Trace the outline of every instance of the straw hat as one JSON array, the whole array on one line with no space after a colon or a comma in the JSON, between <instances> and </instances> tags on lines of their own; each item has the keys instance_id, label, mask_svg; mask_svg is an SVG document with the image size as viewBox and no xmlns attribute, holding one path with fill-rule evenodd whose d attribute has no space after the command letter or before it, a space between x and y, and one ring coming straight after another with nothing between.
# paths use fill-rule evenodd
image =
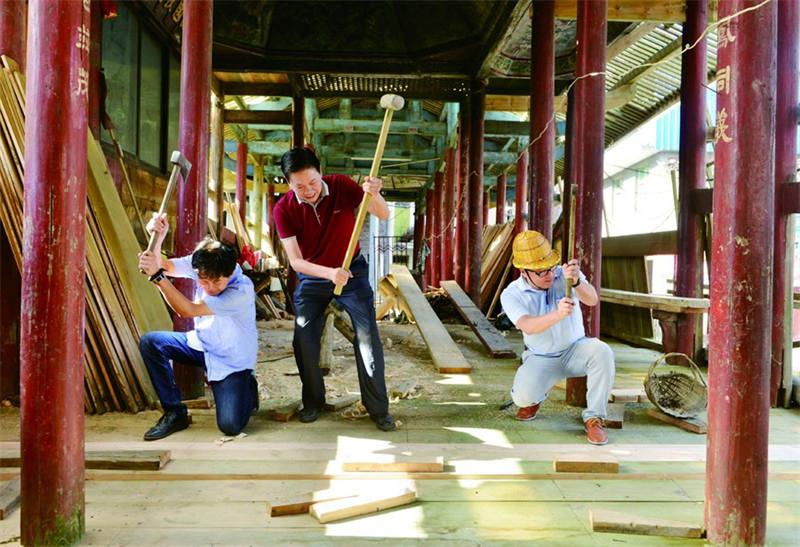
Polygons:
<instances>
[{"instance_id":1,"label":"straw hat","mask_svg":"<svg viewBox=\"0 0 800 547\"><path fill-rule=\"evenodd\" d=\"M513 265L518 268L529 270L544 270L556 265L560 262L560 256L559 252L553 249L545 237L540 232L529 230L520 233L514 238L513 245Z\"/></svg>"}]
</instances>

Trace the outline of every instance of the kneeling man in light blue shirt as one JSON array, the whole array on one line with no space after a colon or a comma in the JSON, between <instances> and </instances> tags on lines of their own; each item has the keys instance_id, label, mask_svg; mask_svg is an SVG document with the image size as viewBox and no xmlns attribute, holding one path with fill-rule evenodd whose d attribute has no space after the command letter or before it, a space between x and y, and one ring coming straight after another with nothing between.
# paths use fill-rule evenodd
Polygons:
<instances>
[{"instance_id":1,"label":"kneeling man in light blue shirt","mask_svg":"<svg viewBox=\"0 0 800 547\"><path fill-rule=\"evenodd\" d=\"M509 285L501 295L501 303L508 318L522 331L525 348L522 365L518 368L511 392L514 403L519 407L517 420L533 420L551 388L559 381L567 377L587 376L587 407L582 413L588 441L593 444L606 444L607 436L603 422L606 416L607 401L612 388L615 368L613 353L608 345L598 339L585 336L580 304L594 306L598 301L597 292L580 271L576 259L559 266L560 255L540 232L526 231L516 235L513 244L513 265L520 269L520 277ZM573 296L569 299L566 295L567 282L571 284Z\"/></svg>"}]
</instances>

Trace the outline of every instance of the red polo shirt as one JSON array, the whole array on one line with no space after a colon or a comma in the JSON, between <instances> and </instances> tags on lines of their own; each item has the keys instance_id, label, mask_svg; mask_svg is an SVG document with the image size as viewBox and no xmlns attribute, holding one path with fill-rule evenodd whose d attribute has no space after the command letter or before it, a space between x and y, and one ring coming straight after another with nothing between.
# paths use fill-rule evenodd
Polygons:
<instances>
[{"instance_id":1,"label":"red polo shirt","mask_svg":"<svg viewBox=\"0 0 800 547\"><path fill-rule=\"evenodd\" d=\"M355 181L344 175L335 174L322 177L328 189L328 194L320 198L315 205L300 200L291 190L277 201L273 211L276 228L281 239L296 237L303 258L310 262L329 267L340 267L345 257L351 234L355 225L355 210L360 204L364 194L363 190ZM356 254L360 251L357 245Z\"/></svg>"}]
</instances>

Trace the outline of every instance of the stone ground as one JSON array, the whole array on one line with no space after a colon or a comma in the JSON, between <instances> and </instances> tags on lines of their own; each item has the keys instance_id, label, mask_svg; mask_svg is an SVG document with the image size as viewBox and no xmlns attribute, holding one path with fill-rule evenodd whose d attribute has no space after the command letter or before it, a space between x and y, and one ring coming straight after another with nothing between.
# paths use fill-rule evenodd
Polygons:
<instances>
[{"instance_id":1,"label":"stone ground","mask_svg":"<svg viewBox=\"0 0 800 547\"><path fill-rule=\"evenodd\" d=\"M554 389L534 422L514 421L514 408L498 410L507 399L518 360L491 360L466 325L445 325L473 368L471 375L438 374L415 326L381 322L389 390L410 379L418 386L410 399L392 400L390 410L403 425L395 432L380 432L368 418L352 419L339 412L326 412L314 424L272 422L270 411L300 398L300 384L291 353L291 321L259 322L261 349L257 371L261 387L261 408L245 430L248 436L219 445L213 410L193 410L193 426L155 444L141 441L142 433L158 419L158 411L86 417L86 450L171 450L172 461L159 471L86 471L86 545L221 545L370 544L376 541L400 545L484 545L538 543L545 545L646 545L703 544L703 540L592 533L588 510L598 508L701 524L703 519L705 438L657 421L646 414L649 403L628 403L624 429L609 431L610 443L602 448L586 444L578 409L565 404L563 390ZM768 494L768 545L796 545L800 532L800 409L773 409L770 414L770 478ZM375 514L322 525L310 514L269 518L265 504L321 489L378 492L394 486L413 486L419 495L416 503ZM612 342L617 364L616 388L638 388L657 353ZM445 473L375 473L342 471L342 462L389 461L399 458L426 459L444 457ZM335 364L325 382L330 396L359 393L351 345L336 333ZM552 459L564 455L613 455L620 463L619 475L555 474ZM0 411L0 451L19 449L19 411L3 407ZM19 534L19 510L0 523L0 544L17 544ZM0 481L12 478L19 470L0 467ZM522 348L519 333L510 333L512 346Z\"/></svg>"}]
</instances>

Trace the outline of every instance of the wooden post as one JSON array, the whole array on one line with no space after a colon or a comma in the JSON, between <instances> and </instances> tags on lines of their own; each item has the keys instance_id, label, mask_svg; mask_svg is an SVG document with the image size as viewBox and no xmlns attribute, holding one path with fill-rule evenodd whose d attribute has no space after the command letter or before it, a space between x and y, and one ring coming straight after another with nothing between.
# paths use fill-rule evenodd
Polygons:
<instances>
[{"instance_id":1,"label":"wooden post","mask_svg":"<svg viewBox=\"0 0 800 547\"><path fill-rule=\"evenodd\" d=\"M715 182L713 200L713 232L710 312L708 390L709 397L705 509L705 520L709 543L732 545L764 545L766 525L769 413L770 350L771 294L775 212L776 45L778 1L738 15L729 26L721 26L718 44L718 78L715 141ZM719 3L718 20L756 4L757 0L726 0Z\"/></svg>"},{"instance_id":2,"label":"wooden post","mask_svg":"<svg viewBox=\"0 0 800 547\"><path fill-rule=\"evenodd\" d=\"M293 96L292 121L292 147L300 147L304 146L304 98L298 95Z\"/></svg>"},{"instance_id":3,"label":"wooden post","mask_svg":"<svg viewBox=\"0 0 800 547\"><path fill-rule=\"evenodd\" d=\"M28 8L25 0L2 0L0 3L0 53L9 57L18 63L21 71L25 72L26 52L26 24Z\"/></svg>"},{"instance_id":4,"label":"wooden post","mask_svg":"<svg viewBox=\"0 0 800 547\"><path fill-rule=\"evenodd\" d=\"M431 268L431 285L438 287L441 279L442 245L442 227L443 185L443 174L440 170L435 172L434 177L432 223L431 257L432 255Z\"/></svg>"},{"instance_id":5,"label":"wooden post","mask_svg":"<svg viewBox=\"0 0 800 547\"><path fill-rule=\"evenodd\" d=\"M525 230L526 229L525 212L527 208L527 186L528 164L528 151L522 147L518 154L516 169L515 206L514 229L515 234Z\"/></svg>"},{"instance_id":6,"label":"wooden post","mask_svg":"<svg viewBox=\"0 0 800 547\"><path fill-rule=\"evenodd\" d=\"M100 113L101 109L100 84L100 72L102 64L102 29L103 17L100 0L91 0L90 7L90 44L89 69L88 118L89 129L94 137L99 140L101 135L100 131L101 127ZM12 1L3 4L24 4L24 2ZM5 29L0 28L0 34L5 34ZM24 40L24 33L22 39Z\"/></svg>"},{"instance_id":7,"label":"wooden post","mask_svg":"<svg viewBox=\"0 0 800 547\"><path fill-rule=\"evenodd\" d=\"M506 174L502 173L497 179L495 224L500 225L505 223L506 219L505 211L506 205Z\"/></svg>"},{"instance_id":8,"label":"wooden post","mask_svg":"<svg viewBox=\"0 0 800 547\"><path fill-rule=\"evenodd\" d=\"M433 244L432 239L433 235L434 201L434 190L428 189L425 193L426 198L425 219L425 240L429 248L429 253L425 261L425 271L423 292L427 291L427 287L433 284L433 277L432 273L433 267L433 253L432 248Z\"/></svg>"},{"instance_id":9,"label":"wooden post","mask_svg":"<svg viewBox=\"0 0 800 547\"><path fill-rule=\"evenodd\" d=\"M200 1L184 2L184 15L182 28L180 104L179 127L179 149L193 165L187 179L177 185L177 224L175 236L175 253L179 256L191 254L197 243L207 234L207 184L210 124L210 102L212 22L212 3ZM175 370L177 382L185 398L198 398L204 394L203 372L201 368L175 365ZM189 300L194 298L194 281L187 279L177 279L174 284ZM174 328L179 331L187 331L193 329L193 320L189 318L174 318Z\"/></svg>"},{"instance_id":10,"label":"wooden post","mask_svg":"<svg viewBox=\"0 0 800 547\"><path fill-rule=\"evenodd\" d=\"M415 271L420 272L422 266L421 261L422 245L425 233L425 214L422 210L422 203L418 197L415 204L413 246L413 267ZM424 282L424 277L416 273L414 277L421 289Z\"/></svg>"},{"instance_id":11,"label":"wooden post","mask_svg":"<svg viewBox=\"0 0 800 547\"><path fill-rule=\"evenodd\" d=\"M477 307L481 307L480 296L481 239L483 224L483 202L484 192L483 183L484 121L486 88L484 81L476 80L473 84L471 97L469 159L468 198L469 230L466 258L467 269L465 273L465 290Z\"/></svg>"},{"instance_id":12,"label":"wooden post","mask_svg":"<svg viewBox=\"0 0 800 547\"><path fill-rule=\"evenodd\" d=\"M247 174L247 166L248 146L246 142L239 142L237 145L236 180L235 197L237 204L237 211L245 227L247 226L246 213L246 196Z\"/></svg>"},{"instance_id":13,"label":"wooden post","mask_svg":"<svg viewBox=\"0 0 800 547\"><path fill-rule=\"evenodd\" d=\"M44 0L29 0L29 14L25 134L24 215L22 260L21 365L21 542L26 545L78 544L84 532L84 391L85 225L87 165L87 114L90 11L83 2L51 2Z\"/></svg>"},{"instance_id":14,"label":"wooden post","mask_svg":"<svg viewBox=\"0 0 800 547\"><path fill-rule=\"evenodd\" d=\"M466 288L466 276L467 269L466 264L469 235L468 225L469 221L468 209L469 205L468 189L470 166L470 155L469 151L471 134L470 124L471 120L469 98L460 102L459 119L459 152L458 156L459 176L457 204L456 242L454 272L456 281L462 288Z\"/></svg>"},{"instance_id":15,"label":"wooden post","mask_svg":"<svg viewBox=\"0 0 800 547\"><path fill-rule=\"evenodd\" d=\"M253 244L255 248L254 251L261 250L261 243L263 231L263 199L262 201L264 182L264 166L260 161L254 164L253 191L251 195L251 216L254 226L253 228L254 232Z\"/></svg>"},{"instance_id":16,"label":"wooden post","mask_svg":"<svg viewBox=\"0 0 800 547\"><path fill-rule=\"evenodd\" d=\"M533 3L533 18L531 26L531 69L530 130L531 154L530 158L531 213L529 224L533 229L543 234L548 240L552 240L552 200L554 177L554 169L555 121L553 117L554 73L554 0L541 0Z\"/></svg>"},{"instance_id":17,"label":"wooden post","mask_svg":"<svg viewBox=\"0 0 800 547\"><path fill-rule=\"evenodd\" d=\"M455 205L455 196L457 180L456 149L451 147L446 150L445 155L445 179L444 210L443 243L442 278L448 280L454 279L453 240L453 228L456 214Z\"/></svg>"},{"instance_id":18,"label":"wooden post","mask_svg":"<svg viewBox=\"0 0 800 547\"><path fill-rule=\"evenodd\" d=\"M792 387L791 378L791 343L784 345L785 334L787 330L791 342L792 322L792 299L785 296L792 293L791 270L787 269L787 225L789 218L780 208L780 191L783 184L796 182L795 172L797 132L798 54L798 29L800 25L800 10L797 2L778 2L777 55L777 82L775 169L776 194L773 273L772 348L770 388L772 406L789 406ZM781 381L788 376L788 382ZM792 232L790 240L795 236Z\"/></svg>"},{"instance_id":19,"label":"wooden post","mask_svg":"<svg viewBox=\"0 0 800 547\"><path fill-rule=\"evenodd\" d=\"M489 224L489 211L490 207L491 195L490 190L485 190L483 196L483 210L481 228L482 232L483 228Z\"/></svg>"},{"instance_id":20,"label":"wooden post","mask_svg":"<svg viewBox=\"0 0 800 547\"><path fill-rule=\"evenodd\" d=\"M576 112L573 151L575 162L574 178L578 185L578 193L576 215L576 248L573 256L578 259L582 271L599 293L601 282L601 253L604 143L604 109L605 95L604 82L607 17L607 0L578 0L578 29L577 74L579 79L575 86L575 100ZM586 377L568 378L566 397L568 403L575 406L586 406ZM595 306L583 310L586 336L599 337L600 302ZM586 75L600 72L592 76Z\"/></svg>"},{"instance_id":21,"label":"wooden post","mask_svg":"<svg viewBox=\"0 0 800 547\"><path fill-rule=\"evenodd\" d=\"M211 113L211 147L209 176L214 182L215 199L214 197L215 211L217 219L217 237L221 238L224 216L223 195L224 173L224 124L223 120L224 100L224 95L220 96L215 95L213 99Z\"/></svg>"},{"instance_id":22,"label":"wooden post","mask_svg":"<svg viewBox=\"0 0 800 547\"><path fill-rule=\"evenodd\" d=\"M674 275L676 296L702 297L703 267L701 237L701 217L692 210L692 190L705 187L705 159L706 153L705 126L707 69L706 64L706 38L696 42L706 27L707 11L707 0L700 0L687 3L687 19L683 27L683 46L698 43L682 55L681 80L679 174L678 250ZM700 348L695 348L695 332L698 314L679 314L677 322L677 350L695 359Z\"/></svg>"},{"instance_id":23,"label":"wooden post","mask_svg":"<svg viewBox=\"0 0 800 547\"><path fill-rule=\"evenodd\" d=\"M267 225L271 244L273 249L277 249L279 243L276 235L273 211L276 202L275 195L275 189L274 184L267 184L266 209L266 217L265 224Z\"/></svg>"}]
</instances>

